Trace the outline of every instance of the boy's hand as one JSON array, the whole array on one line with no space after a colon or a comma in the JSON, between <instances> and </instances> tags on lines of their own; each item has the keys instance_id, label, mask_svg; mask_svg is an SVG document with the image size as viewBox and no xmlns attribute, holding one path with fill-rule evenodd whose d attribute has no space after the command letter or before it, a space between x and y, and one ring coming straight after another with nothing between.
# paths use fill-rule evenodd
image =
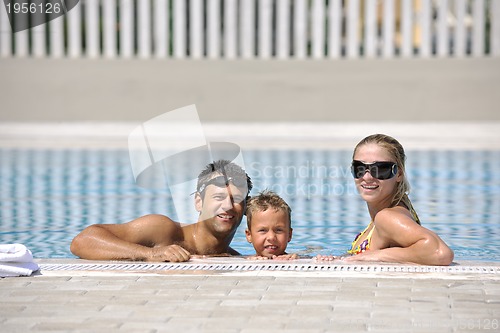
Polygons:
<instances>
[{"instance_id":1,"label":"boy's hand","mask_svg":"<svg viewBox=\"0 0 500 333\"><path fill-rule=\"evenodd\" d=\"M333 260L341 259L341 257L330 255L320 255L318 254L315 258L314 260L317 261L335 261Z\"/></svg>"},{"instance_id":2,"label":"boy's hand","mask_svg":"<svg viewBox=\"0 0 500 333\"><path fill-rule=\"evenodd\" d=\"M263 256L249 256L245 258L248 260L269 260L270 258Z\"/></svg>"},{"instance_id":3,"label":"boy's hand","mask_svg":"<svg viewBox=\"0 0 500 333\"><path fill-rule=\"evenodd\" d=\"M272 257L260 256L250 256L246 258L249 260L291 260L298 259L298 255L296 254L284 254L279 256L273 255Z\"/></svg>"},{"instance_id":4,"label":"boy's hand","mask_svg":"<svg viewBox=\"0 0 500 333\"><path fill-rule=\"evenodd\" d=\"M298 259L298 255L296 254L282 254L284 255L274 256L271 258L274 260L291 260Z\"/></svg>"}]
</instances>

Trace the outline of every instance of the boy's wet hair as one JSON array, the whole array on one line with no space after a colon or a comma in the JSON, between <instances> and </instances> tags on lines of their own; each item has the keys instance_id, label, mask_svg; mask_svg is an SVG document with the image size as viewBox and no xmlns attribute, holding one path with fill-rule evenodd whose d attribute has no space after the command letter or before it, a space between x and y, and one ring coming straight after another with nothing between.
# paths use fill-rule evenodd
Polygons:
<instances>
[{"instance_id":1,"label":"boy's wet hair","mask_svg":"<svg viewBox=\"0 0 500 333\"><path fill-rule=\"evenodd\" d=\"M273 209L276 211L281 211L287 214L289 223L289 227L291 228L291 209L287 203L279 195L272 191L268 190L264 190L257 195L250 198L247 202L246 212L247 220L247 226L250 231L251 227L251 222L253 214L260 211L261 212L266 211L269 209Z\"/></svg>"},{"instance_id":2,"label":"boy's wet hair","mask_svg":"<svg viewBox=\"0 0 500 333\"><path fill-rule=\"evenodd\" d=\"M238 184L246 184L247 192L247 196L253 187L251 179L245 171L241 167L234 163L228 160L221 159L208 164L202 172L198 175L197 188L197 192L203 196L204 190L210 181L214 178L218 176L223 176L226 180L231 182L238 187Z\"/></svg>"}]
</instances>

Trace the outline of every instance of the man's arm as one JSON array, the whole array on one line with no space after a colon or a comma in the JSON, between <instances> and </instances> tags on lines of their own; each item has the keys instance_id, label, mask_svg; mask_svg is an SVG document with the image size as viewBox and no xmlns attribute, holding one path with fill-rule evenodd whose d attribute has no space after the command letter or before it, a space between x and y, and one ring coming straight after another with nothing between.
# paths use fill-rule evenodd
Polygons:
<instances>
[{"instance_id":1,"label":"man's arm","mask_svg":"<svg viewBox=\"0 0 500 333\"><path fill-rule=\"evenodd\" d=\"M165 216L159 215L146 215L130 222L122 224L98 224L89 226L74 238L70 248L72 253L84 259L99 260L131 260L154 261L185 261L189 260L190 255L188 251L174 243L181 240L180 226Z\"/></svg>"}]
</instances>

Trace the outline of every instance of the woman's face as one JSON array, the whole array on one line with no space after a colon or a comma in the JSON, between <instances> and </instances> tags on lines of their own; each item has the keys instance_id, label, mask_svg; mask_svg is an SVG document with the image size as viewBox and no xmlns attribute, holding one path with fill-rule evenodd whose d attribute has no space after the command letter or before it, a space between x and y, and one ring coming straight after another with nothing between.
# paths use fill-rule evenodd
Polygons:
<instances>
[{"instance_id":1,"label":"woman's face","mask_svg":"<svg viewBox=\"0 0 500 333\"><path fill-rule=\"evenodd\" d=\"M389 179L381 180L373 177L369 171L366 171L362 177L355 179L356 187L363 200L370 204L385 205L389 206L392 201L397 185L402 179L401 170L398 170L397 174L393 177ZM357 148L353 159L360 161L366 164L370 164L376 162L392 162L396 163L396 161L387 150L374 143L368 143Z\"/></svg>"}]
</instances>

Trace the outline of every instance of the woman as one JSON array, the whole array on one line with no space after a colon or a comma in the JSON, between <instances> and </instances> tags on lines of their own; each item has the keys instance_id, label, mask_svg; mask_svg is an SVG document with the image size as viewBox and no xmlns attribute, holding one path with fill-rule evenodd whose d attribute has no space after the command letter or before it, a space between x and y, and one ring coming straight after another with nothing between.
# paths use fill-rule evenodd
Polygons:
<instances>
[{"instance_id":1,"label":"woman","mask_svg":"<svg viewBox=\"0 0 500 333\"><path fill-rule=\"evenodd\" d=\"M433 232L421 226L419 219L408 197L409 186L405 171L405 151L399 142L390 136L379 134L375 134L365 138L355 147L351 169L357 189L362 198L367 204L371 220L367 227L355 239L348 253L353 255L342 260L347 261L377 261L411 263L427 265L448 265L452 262L454 255L452 250ZM334 260L333 256L318 256L318 260Z\"/></svg>"}]
</instances>

